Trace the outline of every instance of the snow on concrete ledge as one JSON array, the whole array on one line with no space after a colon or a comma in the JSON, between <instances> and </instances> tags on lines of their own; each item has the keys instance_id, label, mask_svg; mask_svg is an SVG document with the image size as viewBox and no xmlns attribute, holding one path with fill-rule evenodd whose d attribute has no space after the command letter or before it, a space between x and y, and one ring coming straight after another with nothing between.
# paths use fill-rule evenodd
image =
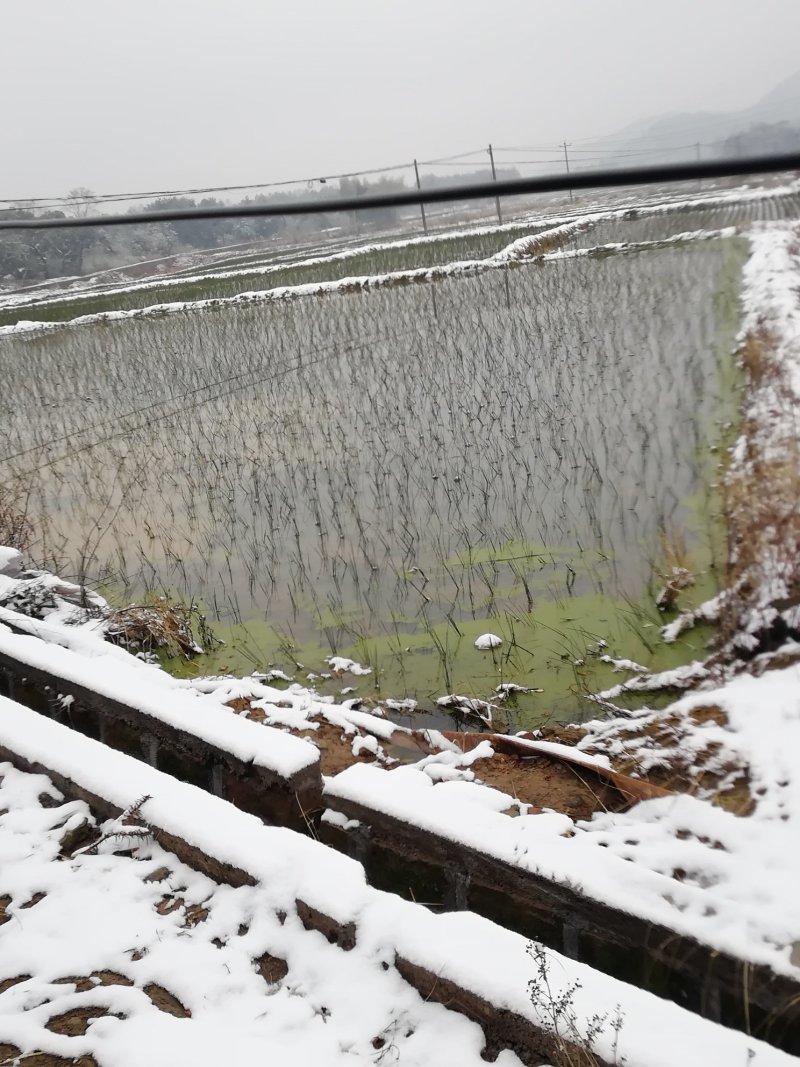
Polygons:
<instances>
[{"instance_id":1,"label":"snow on concrete ledge","mask_svg":"<svg viewBox=\"0 0 800 1067\"><path fill-rule=\"evenodd\" d=\"M0 696L0 746L29 762L63 777L123 811L142 796L150 796L144 815L155 826L227 864L274 886L283 906L294 906L294 886L309 870L316 870L322 886L339 888L343 900L351 902L366 885L362 866L304 836L282 827L265 827L261 820L197 787L182 782L138 760L39 715L9 699ZM325 895L318 899L314 878L308 880L309 904L316 907L328 901Z\"/></svg>"},{"instance_id":2,"label":"snow on concrete ledge","mask_svg":"<svg viewBox=\"0 0 800 1067\"><path fill-rule=\"evenodd\" d=\"M0 698L0 747L31 764L35 764L122 809L144 794L150 796L142 813L154 827L250 875L264 894L260 904L294 913L298 899L339 923L353 923L357 933L352 955L373 966L376 978L395 961L401 970L404 961L481 999L500 1011L510 1011L538 1029L548 1025L548 1004L531 999L528 984L537 972L525 939L470 913L435 915L420 906L367 887L361 866L317 842L282 828L268 827L229 804L44 718L5 698ZM593 1053L607 1062L626 1063L628 1067L708 1067L712 1064L747 1064L751 1067L789 1067L794 1058L759 1041L696 1016L671 1003L613 979L551 951L540 949L553 999L569 990L578 1026L585 1031L589 1018L598 1014L621 1019L619 1032L606 1025L591 1042ZM501 1053L501 1061L509 1066L521 1062L509 1053Z\"/></svg>"},{"instance_id":3,"label":"snow on concrete ledge","mask_svg":"<svg viewBox=\"0 0 800 1067\"><path fill-rule=\"evenodd\" d=\"M386 771L373 765L355 764L326 781L322 799L329 806L359 820L366 808L563 886L581 896L667 928L711 948L797 980L800 972L791 947L800 936L800 912L796 903L796 878L775 878L782 865L796 871L795 849L785 860L775 854L768 860L771 837L762 823L748 821L686 795L639 802L627 813L596 816L592 821L576 824L565 815L547 811L510 818L492 805L492 790L473 789L469 795L454 782L434 784L424 770L410 765ZM704 832L714 841L742 841L741 852L701 848L696 838ZM671 872L700 862L707 863L707 877L676 879ZM755 871L748 857L754 837L764 840ZM688 825L694 831L684 840L676 833ZM765 913L766 891L776 904Z\"/></svg>"},{"instance_id":4,"label":"snow on concrete ledge","mask_svg":"<svg viewBox=\"0 0 800 1067\"><path fill-rule=\"evenodd\" d=\"M277 729L231 715L216 702L185 686L156 667L144 663L94 636L76 635L83 645L78 652L39 637L15 634L0 623L0 652L26 666L51 673L63 680L82 687L195 737L243 761L268 770L286 779L319 763L319 751L312 743ZM37 633L47 628L39 625Z\"/></svg>"}]
</instances>

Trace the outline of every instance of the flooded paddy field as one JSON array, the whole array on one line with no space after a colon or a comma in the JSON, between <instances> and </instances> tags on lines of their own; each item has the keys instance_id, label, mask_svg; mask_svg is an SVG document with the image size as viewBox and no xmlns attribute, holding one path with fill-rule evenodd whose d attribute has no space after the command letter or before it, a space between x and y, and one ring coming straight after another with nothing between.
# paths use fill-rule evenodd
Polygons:
<instances>
[{"instance_id":1,"label":"flooded paddy field","mask_svg":"<svg viewBox=\"0 0 800 1067\"><path fill-rule=\"evenodd\" d=\"M536 234L546 229L546 223L533 223L502 228L481 228L472 233L378 244L331 253L325 252L286 262L263 255L225 266L216 264L205 269L178 272L167 280L161 279L127 287L110 286L103 290L61 294L46 301L39 300L0 308L0 326L31 318L38 321L57 322L84 315L141 309L162 303L229 298L245 292L260 292L287 286L310 285L360 276L441 266L460 260L481 260L499 252L517 237Z\"/></svg>"},{"instance_id":2,"label":"flooded paddy field","mask_svg":"<svg viewBox=\"0 0 800 1067\"><path fill-rule=\"evenodd\" d=\"M719 230L731 227L743 227L753 221L773 221L796 217L800 211L800 194L792 192L785 195L704 206L700 203L690 203L664 209L638 209L634 207L627 211L622 219L602 222L593 227L577 240L579 247L590 247L617 242L647 242L665 240L677 234L707 230Z\"/></svg>"},{"instance_id":3,"label":"flooded paddy field","mask_svg":"<svg viewBox=\"0 0 800 1067\"><path fill-rule=\"evenodd\" d=\"M161 590L201 601L226 642L217 652L173 669L250 671L274 665L333 694L352 684L364 698L411 698L428 711L447 692L489 698L506 681L543 692L517 694L508 716L523 725L593 713L584 695L620 678L599 656L608 653L660 669L699 657L708 634L698 630L671 647L659 643L658 574L678 551L698 576L688 598L700 601L715 589L715 562L723 556L714 485L737 408L733 356L744 240L728 238L602 257L518 262L507 268L425 282L73 325L0 336L4 383L0 474L26 494L28 513L40 534L37 554L66 574L90 577L119 598ZM646 240L724 223L679 215L617 223L604 241ZM372 668L370 676L322 679L330 655L347 655ZM494 652L477 652L474 638L489 630L504 639ZM447 263L453 248L424 253ZM115 309L124 307L125 294L108 294ZM492 236L492 255L510 239Z\"/></svg>"}]
</instances>

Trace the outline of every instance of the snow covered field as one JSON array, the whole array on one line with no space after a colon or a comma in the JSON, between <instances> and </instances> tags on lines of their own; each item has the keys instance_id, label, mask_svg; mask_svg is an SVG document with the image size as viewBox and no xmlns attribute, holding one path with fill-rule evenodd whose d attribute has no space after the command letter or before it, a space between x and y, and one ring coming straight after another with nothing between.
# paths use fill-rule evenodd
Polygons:
<instances>
[{"instance_id":1,"label":"snow covered field","mask_svg":"<svg viewBox=\"0 0 800 1067\"><path fill-rule=\"evenodd\" d=\"M354 765L327 779L324 800L334 811L323 817L337 822L336 808L350 801L555 882L590 899L661 925L719 951L800 981L800 916L794 891L800 872L794 847L800 816L800 793L792 755L800 739L800 666L768 671L762 677L738 676L718 689L707 689L661 711L646 711L587 724L575 754L602 768L619 768L636 777L669 782L677 750L685 761L681 787L676 782L662 797L634 804L627 812L577 820L549 807L544 795L536 806L480 783L493 750L491 738L465 754L435 731L425 735L434 752L398 766L387 754L406 732L380 714L365 714L295 684L279 689L259 678L177 680L101 640L98 621L69 626L54 614L42 622L3 611L2 620L31 635L0 631L0 651L27 665L49 667L97 692L138 704L145 712L207 737L222 747L238 748L287 772L311 759L321 723L340 731L352 747ZM30 716L9 734L13 721L8 708L0 726L0 743L47 767L48 740ZM245 697L261 714L262 726L231 717L227 706ZM93 760L89 787L108 797L109 768ZM571 756L566 746L521 741L535 755ZM152 792L143 769L142 785L112 795L118 808L132 802L132 793ZM733 805L721 803L730 788L745 783ZM278 733L281 729L303 732L302 741ZM377 759L368 766L357 761L366 752ZM359 666L343 660L332 665L345 670Z\"/></svg>"},{"instance_id":2,"label":"snow covered field","mask_svg":"<svg viewBox=\"0 0 800 1067\"><path fill-rule=\"evenodd\" d=\"M488 785L504 739L492 735L491 717L506 697L533 692L536 676L519 674L512 609L501 629L471 584L472 620L450 617L435 634L458 630L473 658L483 652L496 676L491 701L475 702L488 729L471 752L433 729L418 735L391 722L392 713L414 713L408 692L375 693L366 712L360 695L379 680L379 658L365 667L335 640L320 672L307 672L294 646L294 670L180 679L103 641L105 602L98 596L81 605L75 587L45 574L26 576L13 552L0 553L0 654L59 675L287 776L317 766L325 735L338 734L351 764L325 775L323 821L345 829L354 811L373 811L692 940L800 984L800 865L796 845L800 824L800 602L797 504L800 391L800 242L796 221L750 222L742 235L722 226L649 236L650 254L720 256L723 243L746 238L739 348L749 376L741 434L721 475L731 528L730 587L680 614L663 630L667 643L695 639L689 663L648 674L642 649L595 617L563 656L575 670L591 655L614 683L595 696L599 717L553 741L531 732L514 739L520 768L548 759L607 778L619 775L653 785L652 797L577 818L547 800ZM0 697L0 747L79 784L122 810L146 793L143 815L154 825L252 875L253 885L220 886L186 866L147 835L132 843L117 823L98 850L57 858L65 831L94 821L82 800L64 801L45 778L0 766L0 1059L39 1049L62 1056L92 1055L102 1067L142 1062L219 1062L232 1046L255 1058L266 1046L300 1062L479 1063L485 1036L474 1023L419 996L393 966L397 956L549 1031L538 965L570 1000L571 1037L591 1031L595 1012L607 1021L588 1042L601 1062L639 1065L789 1063L787 1055L551 952L530 956L524 939L470 914L441 916L366 886L361 866L302 836L266 827L225 803L67 730ZM593 247L547 247L624 218L621 211L555 223L482 260L229 297L227 307L331 291L380 300L374 290L436 275L504 277L502 267L538 255L547 270L594 261ZM274 604L288 591L295 613L328 567L338 590L349 566L335 493L308 477L316 454L301 433L286 476L304 471L311 509L305 526L273 500L265 542L280 523L309 531L316 552L314 573L297 556ZM159 312L185 312L183 343L199 346L214 300L112 312L128 328L161 330ZM328 409L323 393L272 395L285 409L275 439L248 441L254 470L277 441ZM147 496L146 456L131 463L133 433L153 447L156 432L147 420L109 446L128 464L125 490L100 512L114 522L137 484ZM347 953L302 925L296 899L359 930L355 949ZM393 579L429 602L436 580L414 543ZM453 519L473 462L465 449L458 475L433 489L425 525L439 509ZM6 340L38 348L71 326L21 323L6 327ZM213 466L219 486L242 483L211 431L205 458L195 449L193 464ZM313 605L328 637L360 623L330 597ZM48 467L62 461L20 421L17 454ZM91 452L95 446L82 419L67 415L61 440ZM441 582L455 581L459 545L440 546ZM712 655L692 627L718 621L723 640ZM505 431L505 463L520 450L523 412ZM797 1024L797 1001L782 1006L768 1040ZM660 707L641 706L664 684L689 695ZM174 568L185 571L185 546L161 523ZM655 492L663 488L665 467L650 463L646 447L642 475ZM767 199L759 191L718 196L717 208ZM640 253L643 240L603 246L617 271L620 252ZM45 1024L57 1016L87 1022L73 1037ZM561 453L579 439L575 425L556 420ZM247 499L229 513L231 527L255 522ZM399 456L389 444L376 458L378 470L398 470ZM703 394L710 383L692 363L686 388ZM66 503L69 479L63 475L49 490L51 503ZM407 618L394 618L399 648L413 642ZM509 504L508 534L524 532L526 517ZM601 480L583 487L586 507L609 490ZM605 582L607 557L577 578ZM231 572L233 537L213 565ZM361 523L361 548L373 573L378 567ZM409 468L397 502L410 514ZM699 209L693 202L664 205L664 215ZM650 338L668 327L656 304ZM674 463L675 437L654 448ZM560 1065L571 1061L542 1045L538 1054ZM354 471L363 460L356 446L344 450ZM644 493L626 501L625 511L644 509ZM579 382L557 381L575 403ZM530 592L514 568L514 596ZM266 564L254 556L250 588ZM477 582L483 558L463 570ZM301 300L297 320L314 336ZM351 387L361 386L351 365L344 370ZM379 577L364 598L380 599ZM507 1048L496 1062L520 1062ZM693 288L700 304L715 292ZM698 349L714 341L700 330ZM99 328L95 314L79 327ZM653 511L653 530L667 512ZM510 535L492 548L518 544Z\"/></svg>"}]
</instances>

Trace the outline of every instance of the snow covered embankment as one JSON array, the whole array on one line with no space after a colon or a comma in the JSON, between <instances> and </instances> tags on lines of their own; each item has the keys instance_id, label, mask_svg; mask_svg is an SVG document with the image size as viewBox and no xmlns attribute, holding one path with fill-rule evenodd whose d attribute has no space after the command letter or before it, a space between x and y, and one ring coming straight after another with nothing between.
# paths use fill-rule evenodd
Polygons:
<instances>
[{"instance_id":1,"label":"snow covered embankment","mask_svg":"<svg viewBox=\"0 0 800 1067\"><path fill-rule=\"evenodd\" d=\"M104 1067L133 1067L145 1062L203 1067L236 1058L331 1064L380 1063L383 1048L407 1065L480 1065L485 1038L477 1024L435 1003L445 992L468 1012L481 1012L498 1064L579 1062L562 1044L586 1034L594 1016L608 1017L588 1043L600 1063L625 1063L630 1067L695 1067L742 1062L758 1067L788 1067L793 1058L742 1034L724 1029L640 990L615 981L553 952L537 950L532 961L525 940L467 912L442 915L367 887L359 864L291 831L268 827L224 802L0 698L0 746L24 763L41 765L62 781L92 792L121 812L141 797L138 835L118 818L102 826L105 840L94 849L66 847L65 836L81 827L97 842L85 801L63 799L47 779L0 762L0 1043L25 1053L37 1049L70 1058L91 1054ZM184 862L192 854L201 865L209 855L236 874L232 884L218 884ZM328 920L331 930L348 932L342 947L315 933ZM402 974L432 979L423 997L401 978ZM180 845L184 861L157 843L166 836ZM68 1018L85 1022L71 1037L60 1023ZM564 996L569 1009L554 1022L554 1008ZM504 1039L517 1045L525 1060L503 1047Z\"/></svg>"},{"instance_id":2,"label":"snow covered embankment","mask_svg":"<svg viewBox=\"0 0 800 1067\"><path fill-rule=\"evenodd\" d=\"M756 229L750 234L751 255L744 269L743 303L745 314L738 353L748 379L742 431L735 445L725 482L724 503L730 533L727 588L710 602L678 618L664 629L665 640L673 640L698 621L720 622L725 643L715 659L727 667L758 653L777 652L783 659L800 656L800 376L800 227L771 226Z\"/></svg>"}]
</instances>

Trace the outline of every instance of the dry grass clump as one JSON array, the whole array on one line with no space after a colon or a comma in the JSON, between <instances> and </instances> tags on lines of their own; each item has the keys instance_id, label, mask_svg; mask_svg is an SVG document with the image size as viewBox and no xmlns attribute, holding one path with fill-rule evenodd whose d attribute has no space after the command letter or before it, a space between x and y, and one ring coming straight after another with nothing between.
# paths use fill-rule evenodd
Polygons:
<instances>
[{"instance_id":1,"label":"dry grass clump","mask_svg":"<svg viewBox=\"0 0 800 1067\"><path fill-rule=\"evenodd\" d=\"M589 227L585 225L566 228L557 228L539 235L534 235L526 242L523 255L532 257L544 255L558 250L567 242L574 239L577 233Z\"/></svg>"},{"instance_id":2,"label":"dry grass clump","mask_svg":"<svg viewBox=\"0 0 800 1067\"><path fill-rule=\"evenodd\" d=\"M721 620L722 643L732 642L749 657L779 647L787 638L799 636L791 621L800 606L800 456L795 415L789 422L791 432L780 435L780 440L763 441L758 420L750 415L744 425L744 452L728 473L724 487L724 506L729 532L727 586L731 593L725 600ZM775 339L764 330L747 335L740 350L740 359L748 374L750 390L764 392L782 413L794 413L794 396L784 381L784 371L777 356ZM767 610L763 625L747 644L734 640L754 610ZM769 590L780 588L780 596L768 596Z\"/></svg>"},{"instance_id":3,"label":"dry grass clump","mask_svg":"<svg viewBox=\"0 0 800 1067\"><path fill-rule=\"evenodd\" d=\"M542 255L557 250L565 243L566 237L561 234L550 234L534 239L531 243L530 250L530 254L535 255Z\"/></svg>"},{"instance_id":4,"label":"dry grass clump","mask_svg":"<svg viewBox=\"0 0 800 1067\"><path fill-rule=\"evenodd\" d=\"M666 570L671 571L677 569L688 569L689 555L683 534L680 530L665 530L660 531L659 540L661 552Z\"/></svg>"},{"instance_id":5,"label":"dry grass clump","mask_svg":"<svg viewBox=\"0 0 800 1067\"><path fill-rule=\"evenodd\" d=\"M108 640L133 652L149 654L161 652L168 656L189 658L215 647L219 643L210 630L205 616L194 602L187 605L172 601L164 596L158 596L142 604L132 605L112 611L107 619L105 631Z\"/></svg>"},{"instance_id":6,"label":"dry grass clump","mask_svg":"<svg viewBox=\"0 0 800 1067\"><path fill-rule=\"evenodd\" d=\"M27 509L21 493L6 486L0 486L0 545L14 548L23 553L27 553L33 540L33 529L27 517Z\"/></svg>"},{"instance_id":7,"label":"dry grass clump","mask_svg":"<svg viewBox=\"0 0 800 1067\"><path fill-rule=\"evenodd\" d=\"M691 627L698 619L717 622L716 653L705 663L711 670L737 670L759 658L760 669L770 666L760 661L800 638L800 423L796 395L785 363L781 358L778 339L766 329L758 329L745 336L738 352L741 364L748 376L748 394L742 431L723 481L723 508L729 533L724 592L697 610L680 616L673 637Z\"/></svg>"},{"instance_id":8,"label":"dry grass clump","mask_svg":"<svg viewBox=\"0 0 800 1067\"><path fill-rule=\"evenodd\" d=\"M679 531L670 531L662 530L659 537L664 568L660 575L665 584L656 597L657 607L663 611L673 610L680 591L694 584L695 578L688 565L689 556L683 536Z\"/></svg>"},{"instance_id":9,"label":"dry grass clump","mask_svg":"<svg viewBox=\"0 0 800 1067\"><path fill-rule=\"evenodd\" d=\"M725 486L725 505L731 526L728 577L731 586L752 580L755 572L766 562L769 567L779 566L790 585L789 597L800 596L800 457L778 457L773 459L755 456L747 471L732 473Z\"/></svg>"},{"instance_id":10,"label":"dry grass clump","mask_svg":"<svg viewBox=\"0 0 800 1067\"><path fill-rule=\"evenodd\" d=\"M780 375L780 365L775 353L776 343L775 338L767 331L763 329L747 334L738 352L739 360L748 377L750 389L758 389L768 380L773 380Z\"/></svg>"}]
</instances>

